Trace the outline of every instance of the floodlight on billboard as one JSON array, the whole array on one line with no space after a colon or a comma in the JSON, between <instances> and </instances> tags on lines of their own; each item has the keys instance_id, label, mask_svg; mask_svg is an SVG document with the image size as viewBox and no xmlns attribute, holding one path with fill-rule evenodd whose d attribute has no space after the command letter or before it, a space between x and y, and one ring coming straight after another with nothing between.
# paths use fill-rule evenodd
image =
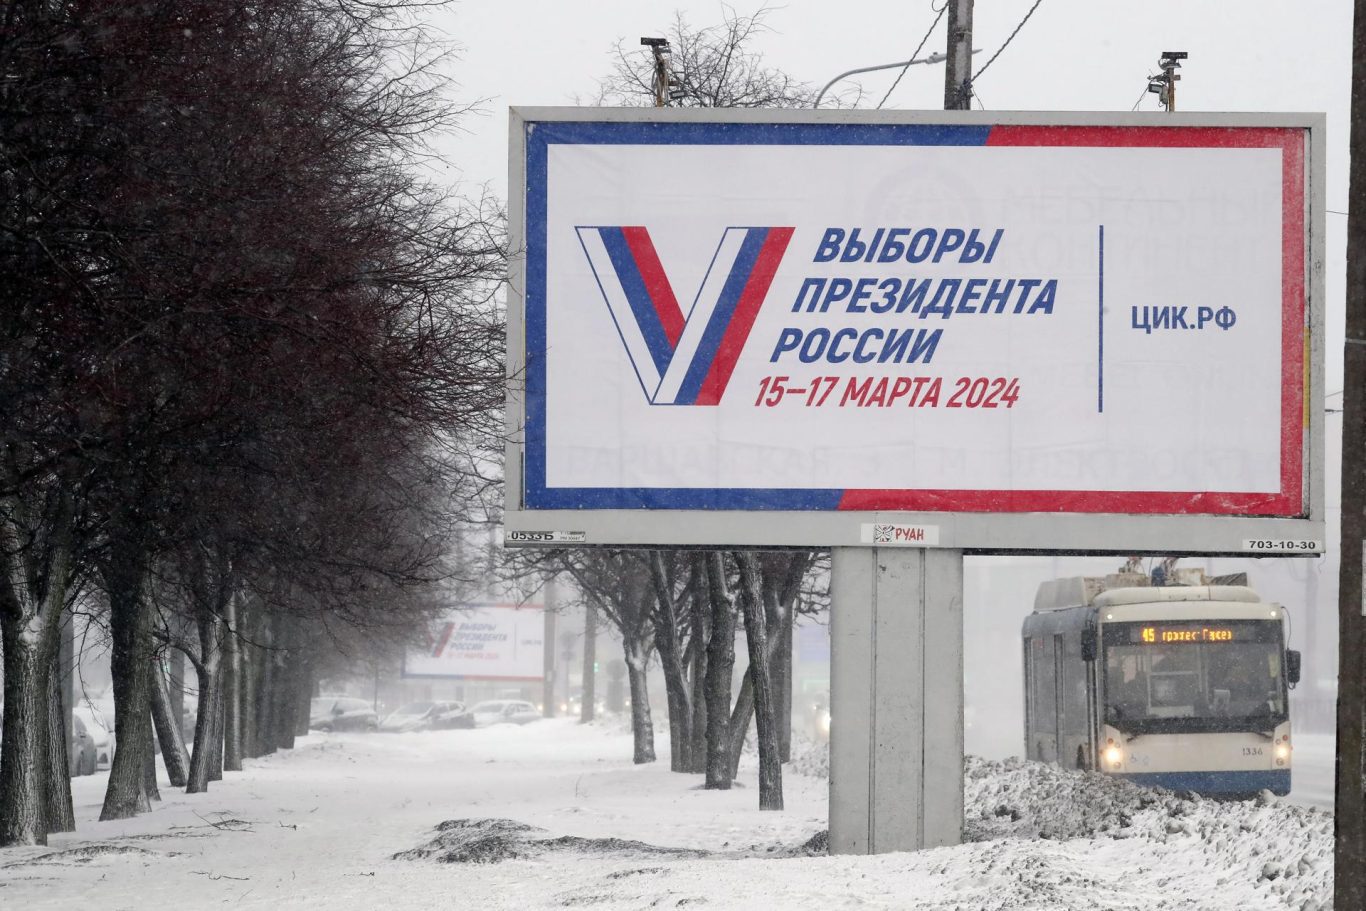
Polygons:
<instances>
[{"instance_id":1,"label":"floodlight on billboard","mask_svg":"<svg viewBox=\"0 0 1366 911\"><path fill-rule=\"evenodd\" d=\"M988 551L1312 553L1322 550L1321 115L1064 115L973 113L634 111L615 109L513 109L514 260L512 273L507 541L520 544L913 545Z\"/></svg>"}]
</instances>

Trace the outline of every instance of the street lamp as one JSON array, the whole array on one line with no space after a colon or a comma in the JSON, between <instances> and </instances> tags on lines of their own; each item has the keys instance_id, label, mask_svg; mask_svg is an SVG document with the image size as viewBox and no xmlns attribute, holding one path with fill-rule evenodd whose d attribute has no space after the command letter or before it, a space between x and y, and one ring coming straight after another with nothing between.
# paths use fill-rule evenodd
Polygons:
<instances>
[{"instance_id":1,"label":"street lamp","mask_svg":"<svg viewBox=\"0 0 1366 911\"><path fill-rule=\"evenodd\" d=\"M813 104L813 109L818 108L826 92L836 83L852 75L895 68L902 68L917 64L933 64L945 61L947 56L943 53L935 52L925 58L916 58L909 61L903 61L853 69L839 74L828 82L819 92ZM976 54L980 50L974 49L971 53Z\"/></svg>"}]
</instances>

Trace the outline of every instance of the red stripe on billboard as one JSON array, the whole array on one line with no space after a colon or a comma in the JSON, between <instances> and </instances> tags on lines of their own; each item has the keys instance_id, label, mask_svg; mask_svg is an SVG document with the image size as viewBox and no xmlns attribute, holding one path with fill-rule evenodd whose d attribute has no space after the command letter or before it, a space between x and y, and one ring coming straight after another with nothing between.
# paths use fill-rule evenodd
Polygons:
<instances>
[{"instance_id":1,"label":"red stripe on billboard","mask_svg":"<svg viewBox=\"0 0 1366 911\"><path fill-rule=\"evenodd\" d=\"M1281 494L1261 493L1086 491L1024 490L1020 491L851 489L844 492L839 505L840 510L893 510L926 512L1081 513L1182 514L1288 515L1291 499Z\"/></svg>"},{"instance_id":2,"label":"red stripe on billboard","mask_svg":"<svg viewBox=\"0 0 1366 911\"><path fill-rule=\"evenodd\" d=\"M441 635L432 652L433 657L441 657L453 630L454 624L450 623L443 624Z\"/></svg>"},{"instance_id":3,"label":"red stripe on billboard","mask_svg":"<svg viewBox=\"0 0 1366 911\"><path fill-rule=\"evenodd\" d=\"M793 227L772 227L769 231L759 252L754 268L737 304L735 312L724 334L711 367L698 393L695 405L715 405L719 403L773 279L782 257L794 231Z\"/></svg>"},{"instance_id":4,"label":"red stripe on billboard","mask_svg":"<svg viewBox=\"0 0 1366 911\"><path fill-rule=\"evenodd\" d=\"M655 310L671 347L676 347L685 323L683 315L646 228L639 226L624 226L621 230L638 268Z\"/></svg>"}]
</instances>

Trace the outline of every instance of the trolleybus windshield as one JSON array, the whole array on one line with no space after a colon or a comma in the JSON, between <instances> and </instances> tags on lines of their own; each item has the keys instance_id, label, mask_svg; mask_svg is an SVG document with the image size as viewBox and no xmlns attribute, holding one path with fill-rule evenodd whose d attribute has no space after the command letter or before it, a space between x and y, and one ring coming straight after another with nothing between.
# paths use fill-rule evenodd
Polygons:
<instances>
[{"instance_id":1,"label":"trolleybus windshield","mask_svg":"<svg viewBox=\"0 0 1366 911\"><path fill-rule=\"evenodd\" d=\"M1282 668L1281 622L1246 619L1201 622L1179 621L1112 623L1104 626L1105 723L1130 733L1268 730L1286 719L1286 697Z\"/></svg>"}]
</instances>

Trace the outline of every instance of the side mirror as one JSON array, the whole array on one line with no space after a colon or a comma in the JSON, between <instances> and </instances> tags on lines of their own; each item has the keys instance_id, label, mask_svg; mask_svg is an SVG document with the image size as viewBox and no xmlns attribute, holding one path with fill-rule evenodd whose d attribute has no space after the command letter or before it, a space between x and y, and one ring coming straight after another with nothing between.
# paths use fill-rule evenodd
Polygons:
<instances>
[{"instance_id":1,"label":"side mirror","mask_svg":"<svg viewBox=\"0 0 1366 911\"><path fill-rule=\"evenodd\" d=\"M1089 663L1095 661L1097 656L1097 630L1094 624L1088 623L1083 629L1081 636L1081 654L1082 660Z\"/></svg>"},{"instance_id":2,"label":"side mirror","mask_svg":"<svg viewBox=\"0 0 1366 911\"><path fill-rule=\"evenodd\" d=\"M1286 678L1289 685L1293 687L1299 683L1301 678L1301 668L1302 662L1301 653L1297 650L1286 650Z\"/></svg>"}]
</instances>

